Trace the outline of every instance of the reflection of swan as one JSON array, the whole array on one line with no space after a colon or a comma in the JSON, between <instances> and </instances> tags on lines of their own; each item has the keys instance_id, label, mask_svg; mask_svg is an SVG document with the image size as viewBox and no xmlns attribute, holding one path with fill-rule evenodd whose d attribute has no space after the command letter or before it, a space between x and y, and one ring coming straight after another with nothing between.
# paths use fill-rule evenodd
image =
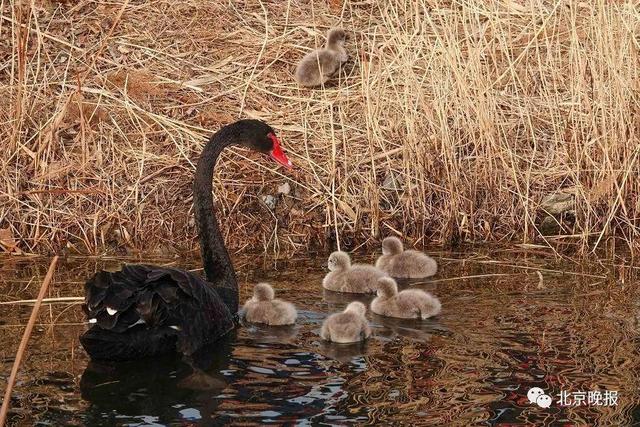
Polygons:
<instances>
[{"instance_id":1,"label":"reflection of swan","mask_svg":"<svg viewBox=\"0 0 640 427\"><path fill-rule=\"evenodd\" d=\"M402 288L412 287L416 287L419 289L429 292L436 290L436 283L433 283L431 278L416 279L398 278L400 279L395 279L398 286Z\"/></svg>"},{"instance_id":2,"label":"reflection of swan","mask_svg":"<svg viewBox=\"0 0 640 427\"><path fill-rule=\"evenodd\" d=\"M367 343L366 341L344 344L321 341L319 350L320 354L332 359L345 363L352 361L355 358L363 356L366 354L367 347Z\"/></svg>"},{"instance_id":3,"label":"reflection of swan","mask_svg":"<svg viewBox=\"0 0 640 427\"><path fill-rule=\"evenodd\" d=\"M328 290L323 288L323 299L328 305L329 312L341 310L345 308L350 302L357 301L361 302L367 307L371 301L374 297L374 295L368 294L354 294L337 292Z\"/></svg>"},{"instance_id":4,"label":"reflection of swan","mask_svg":"<svg viewBox=\"0 0 640 427\"><path fill-rule=\"evenodd\" d=\"M372 313L371 316L372 321L371 325L377 336L393 339L397 336L401 336L422 342L426 342L431 340L433 335L447 336L452 335L450 331L440 324L439 319L433 318L425 320L415 319L406 319L394 318L382 316Z\"/></svg>"},{"instance_id":5,"label":"reflection of swan","mask_svg":"<svg viewBox=\"0 0 640 427\"><path fill-rule=\"evenodd\" d=\"M247 338L256 342L271 343L277 343L290 342L297 334L300 327L295 325L273 326L247 323L243 322L243 328L242 333L247 336Z\"/></svg>"},{"instance_id":6,"label":"reflection of swan","mask_svg":"<svg viewBox=\"0 0 640 427\"><path fill-rule=\"evenodd\" d=\"M155 357L151 362L149 359L124 362L90 361L81 378L80 383L81 397L91 403L87 417L87 424L103 424L109 421L107 417L119 416L117 423L125 422L119 417L128 416L138 419L141 414L169 422L184 418L184 402L197 402L203 405L193 410L206 419L204 412L210 414L215 412L218 401L210 398L221 392L227 385L224 376L219 372L228 368L232 347L237 333L233 332L216 342L204 347L186 359L174 354Z\"/></svg>"}]
</instances>

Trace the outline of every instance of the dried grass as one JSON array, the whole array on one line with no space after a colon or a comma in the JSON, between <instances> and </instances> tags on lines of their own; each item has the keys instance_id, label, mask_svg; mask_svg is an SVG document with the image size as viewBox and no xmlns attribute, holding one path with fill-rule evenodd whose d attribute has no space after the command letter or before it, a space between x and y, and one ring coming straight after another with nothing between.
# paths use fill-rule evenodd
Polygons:
<instances>
[{"instance_id":1,"label":"dried grass","mask_svg":"<svg viewBox=\"0 0 640 427\"><path fill-rule=\"evenodd\" d=\"M190 184L195 160L206 136L237 117L263 118L277 129L297 169L291 176L241 149L227 153L220 163L214 184L228 244L239 251L253 249L287 251L332 247L338 238L343 248L375 244L380 236L400 232L416 243L454 244L465 241L510 241L548 244L571 243L583 254L617 236L636 253L640 202L638 197L640 12L637 1L596 2L528 0L490 2L433 0L349 1L228 1L64 2L43 0L31 2L0 1L0 141L0 228L9 228L25 252L45 252L63 249L80 252L175 252L195 247ZM327 28L339 25L349 30L352 59L334 82L319 91L298 89L292 76L296 60L321 43ZM539 208L544 197L561 191L575 195L575 222L564 226L561 238L541 238ZM272 213L260 200L287 180L293 187ZM380 188L390 176L401 182L398 191Z\"/></svg>"}]
</instances>

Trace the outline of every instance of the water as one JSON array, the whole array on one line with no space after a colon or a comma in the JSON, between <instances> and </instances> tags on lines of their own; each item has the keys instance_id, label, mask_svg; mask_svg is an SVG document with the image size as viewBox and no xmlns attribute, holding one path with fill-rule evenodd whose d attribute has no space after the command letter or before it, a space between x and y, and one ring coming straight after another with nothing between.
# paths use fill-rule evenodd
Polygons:
<instances>
[{"instance_id":1,"label":"water","mask_svg":"<svg viewBox=\"0 0 640 427\"><path fill-rule=\"evenodd\" d=\"M209 425L219 423L298 425L346 425L372 423L423 425L492 425L496 424L579 425L630 425L640 423L638 383L640 302L635 284L636 270L611 263L585 266L556 262L546 257L508 253L480 254L441 254L441 270L436 278L416 286L435 293L443 302L443 314L429 321L400 321L369 314L375 336L363 345L336 345L324 343L317 336L325 315L342 309L352 298L321 291L324 256L311 260L268 261L255 258L236 259L244 302L253 284L266 279L277 289L277 295L295 303L301 312L296 326L280 328L246 325L228 338L203 351L187 363L176 356L122 364L90 363L77 338L86 328L79 305L61 304L43 306L13 393L11 423L19 425ZM35 298L49 260L0 258L0 301ZM83 296L83 280L99 268L115 269L122 260L73 259L60 261L48 297ZM31 306L3 304L0 308L0 385L3 389ZM559 392L597 391L618 391L617 406L560 406L557 401ZM550 408L540 408L527 401L527 391L537 385L554 398ZM195 268L197 263L178 262L179 266Z\"/></svg>"}]
</instances>

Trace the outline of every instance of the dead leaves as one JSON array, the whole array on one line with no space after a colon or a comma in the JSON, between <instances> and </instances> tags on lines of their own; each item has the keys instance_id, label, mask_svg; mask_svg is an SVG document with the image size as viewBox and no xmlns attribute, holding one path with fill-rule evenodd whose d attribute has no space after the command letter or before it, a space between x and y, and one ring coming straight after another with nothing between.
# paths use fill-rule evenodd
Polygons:
<instances>
[{"instance_id":1,"label":"dead leaves","mask_svg":"<svg viewBox=\"0 0 640 427\"><path fill-rule=\"evenodd\" d=\"M14 238L12 231L9 227L5 228L0 228L0 249L6 253L18 255L22 255L23 253L18 247L18 242Z\"/></svg>"},{"instance_id":2,"label":"dead leaves","mask_svg":"<svg viewBox=\"0 0 640 427\"><path fill-rule=\"evenodd\" d=\"M107 85L113 89L117 89L126 93L131 97L138 100L145 100L155 96L165 95L170 87L162 84L156 76L147 70L133 70L121 69L106 76Z\"/></svg>"},{"instance_id":3,"label":"dead leaves","mask_svg":"<svg viewBox=\"0 0 640 427\"><path fill-rule=\"evenodd\" d=\"M71 96L64 115L64 121L69 124L79 123L82 120L87 123L94 124L106 120L107 114L105 110L98 105L87 100L85 98L81 92L74 92Z\"/></svg>"},{"instance_id":4,"label":"dead leaves","mask_svg":"<svg viewBox=\"0 0 640 427\"><path fill-rule=\"evenodd\" d=\"M343 0L329 0L329 8L335 13L339 12L342 10L343 6Z\"/></svg>"}]
</instances>

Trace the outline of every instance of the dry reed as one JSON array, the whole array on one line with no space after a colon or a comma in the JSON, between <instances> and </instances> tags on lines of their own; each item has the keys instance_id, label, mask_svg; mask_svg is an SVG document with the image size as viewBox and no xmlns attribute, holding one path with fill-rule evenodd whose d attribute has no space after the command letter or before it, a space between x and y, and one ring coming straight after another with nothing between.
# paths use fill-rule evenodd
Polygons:
<instances>
[{"instance_id":1,"label":"dry reed","mask_svg":"<svg viewBox=\"0 0 640 427\"><path fill-rule=\"evenodd\" d=\"M403 233L413 244L488 241L537 242L543 246L569 242L583 254L618 239L637 253L640 210L639 154L640 14L637 1L599 2L528 0L481 1L415 0L365 1L237 1L69 2L38 0L0 2L0 141L0 224L24 252L44 253L62 248L81 253L177 252L195 247L190 185L194 164L205 138L221 126L240 117L262 118L278 129L297 171L290 175L240 149L224 155L214 182L226 240L236 250L292 251L325 248L340 242L344 248L376 244L380 236ZM296 60L323 42L322 36L331 25L348 29L351 60L333 82L320 90L299 89L292 78ZM542 200L556 193L568 193L575 205L570 220L560 216L559 237L541 237ZM273 212L261 199L288 180L293 191L280 196Z\"/></svg>"},{"instance_id":2,"label":"dry reed","mask_svg":"<svg viewBox=\"0 0 640 427\"><path fill-rule=\"evenodd\" d=\"M27 345L37 319L43 298L46 293L53 276L58 260L58 256L54 256L50 264L47 273L40 288L38 296L25 329L17 351L7 383L0 412L0 427L4 427L10 405L12 390L16 380L19 368L26 350Z\"/></svg>"}]
</instances>

